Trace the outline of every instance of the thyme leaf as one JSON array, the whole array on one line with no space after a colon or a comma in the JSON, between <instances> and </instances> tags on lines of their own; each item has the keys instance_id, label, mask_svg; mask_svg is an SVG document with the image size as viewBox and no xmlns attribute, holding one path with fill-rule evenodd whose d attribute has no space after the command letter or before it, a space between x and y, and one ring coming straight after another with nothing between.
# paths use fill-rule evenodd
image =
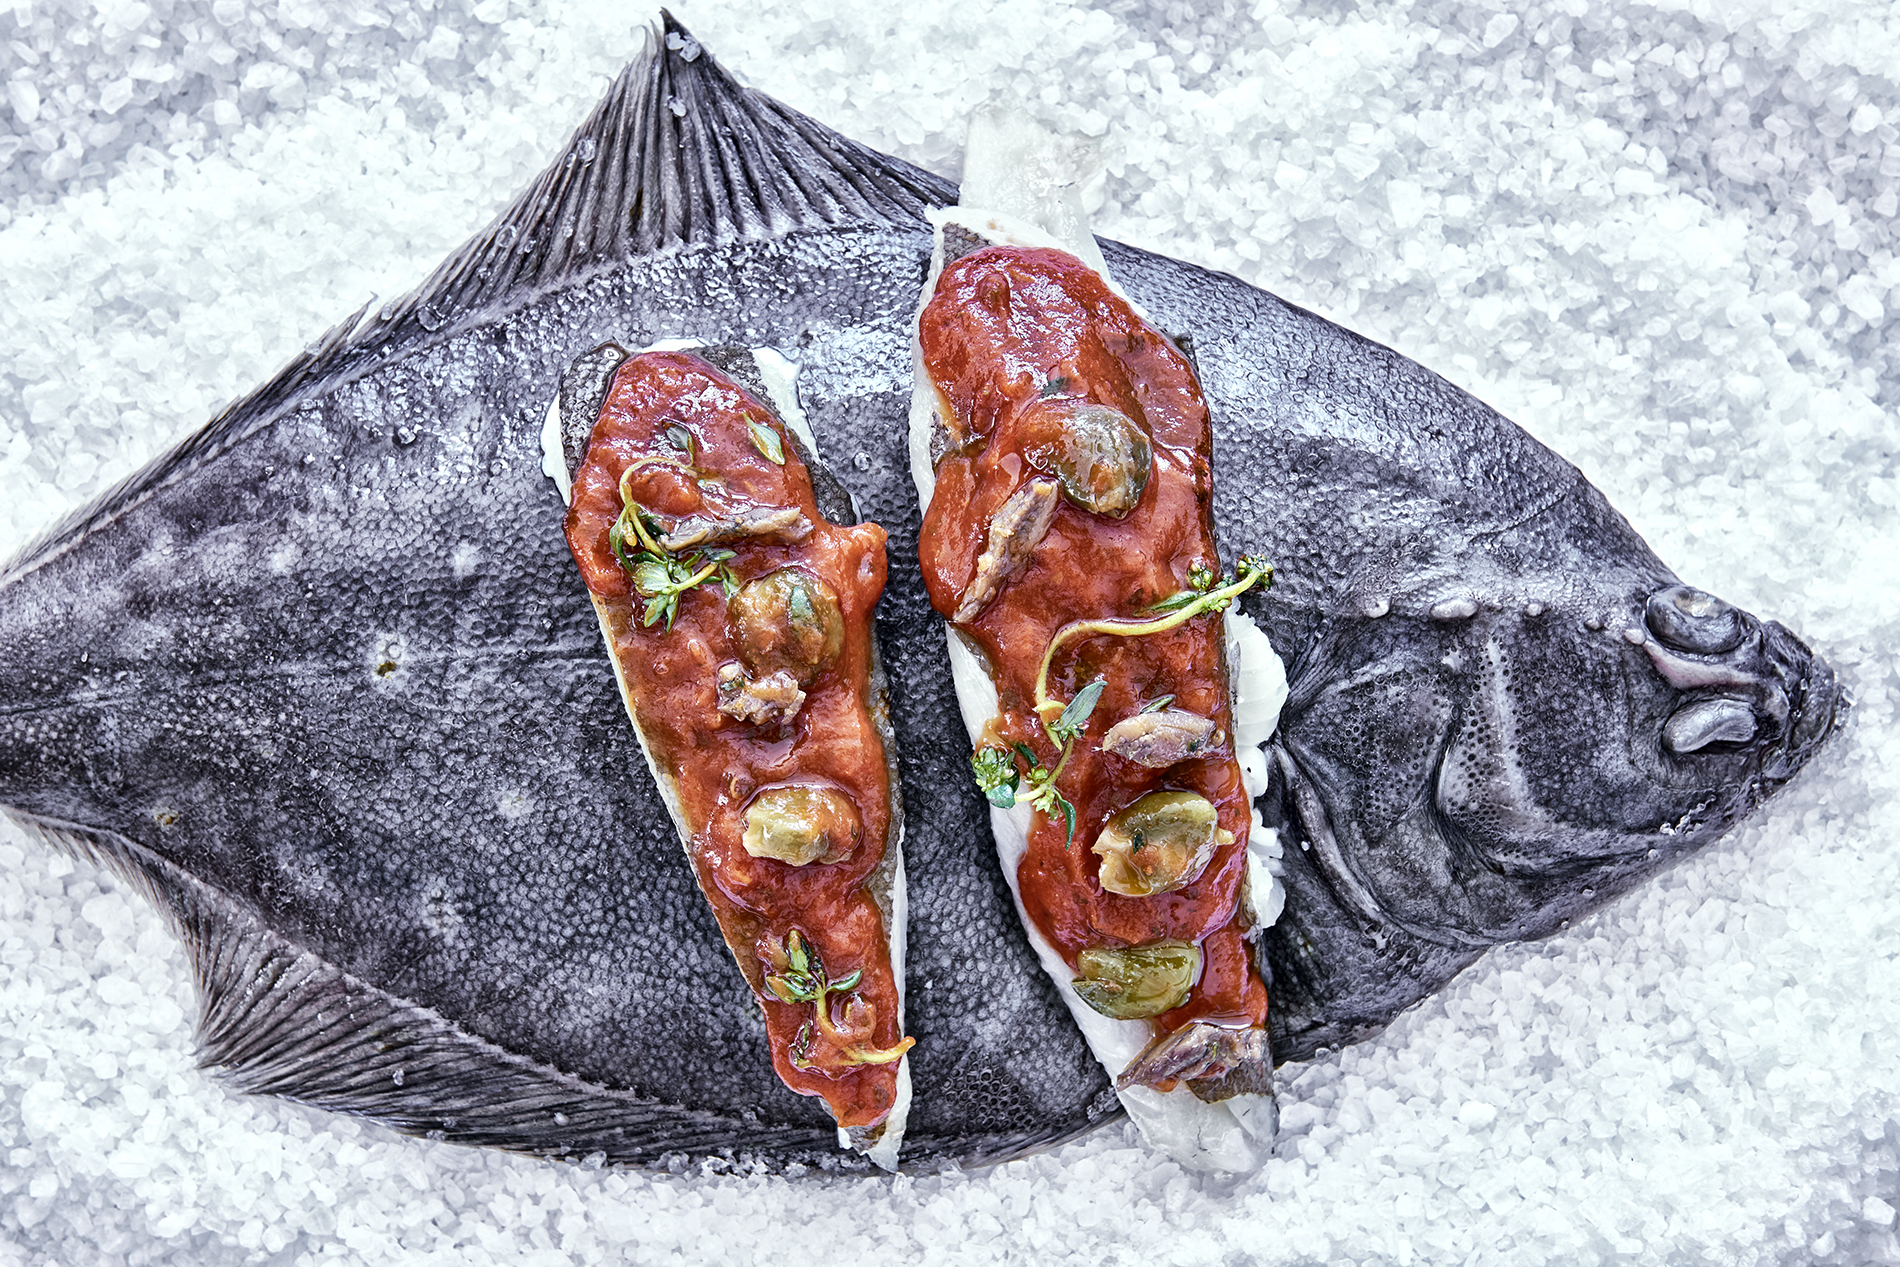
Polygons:
<instances>
[{"instance_id":1,"label":"thyme leaf","mask_svg":"<svg viewBox=\"0 0 1900 1267\"><path fill-rule=\"evenodd\" d=\"M1077 819L1074 805L1059 793L1052 780L1038 791L1034 800L1035 807L1051 818L1061 815L1065 825L1065 850L1071 849L1074 839Z\"/></svg>"},{"instance_id":2,"label":"thyme leaf","mask_svg":"<svg viewBox=\"0 0 1900 1267\"><path fill-rule=\"evenodd\" d=\"M1148 610L1156 612L1169 612L1183 609L1199 601L1203 596L1202 592L1190 588L1178 591L1151 605Z\"/></svg>"},{"instance_id":3,"label":"thyme leaf","mask_svg":"<svg viewBox=\"0 0 1900 1267\"><path fill-rule=\"evenodd\" d=\"M683 451L689 464L694 460L695 445L692 433L683 426L675 424L667 427L664 434L673 446Z\"/></svg>"},{"instance_id":4,"label":"thyme leaf","mask_svg":"<svg viewBox=\"0 0 1900 1267\"><path fill-rule=\"evenodd\" d=\"M1152 713L1161 711L1168 707L1174 700L1176 696L1172 694L1166 694L1143 705L1139 713Z\"/></svg>"},{"instance_id":5,"label":"thyme leaf","mask_svg":"<svg viewBox=\"0 0 1900 1267\"><path fill-rule=\"evenodd\" d=\"M748 425L748 433L755 448L764 456L775 464L783 466L785 462L782 442L777 432L767 425L758 421L750 421Z\"/></svg>"},{"instance_id":6,"label":"thyme leaf","mask_svg":"<svg viewBox=\"0 0 1900 1267\"><path fill-rule=\"evenodd\" d=\"M1044 767L1027 744L1016 743L1009 749L994 745L979 750L972 755L972 767L979 787L993 806L1006 809L1023 802L1051 818L1061 817L1065 824L1065 850L1073 844L1077 814L1073 806L1057 789L1056 780L1067 763L1073 744L1072 735L1063 745L1060 759L1054 768ZM1025 768L1018 768L1016 757L1021 756Z\"/></svg>"},{"instance_id":7,"label":"thyme leaf","mask_svg":"<svg viewBox=\"0 0 1900 1267\"><path fill-rule=\"evenodd\" d=\"M1006 809L1015 806L1020 777L1009 749L986 747L972 753L971 763L977 785L991 805Z\"/></svg>"},{"instance_id":8,"label":"thyme leaf","mask_svg":"<svg viewBox=\"0 0 1900 1267\"><path fill-rule=\"evenodd\" d=\"M642 615L642 627L650 627L663 619L669 631L673 626L680 596L716 576L729 595L737 589L737 582L725 562L734 556L730 550L701 551L683 559L675 555L642 550L630 560L621 552L623 565L628 567L633 588L646 602Z\"/></svg>"},{"instance_id":9,"label":"thyme leaf","mask_svg":"<svg viewBox=\"0 0 1900 1267\"><path fill-rule=\"evenodd\" d=\"M765 974L765 985L774 997L787 1004L813 1003L813 1016L802 1025L788 1047L788 1057L796 1069L814 1068L812 1053L820 1033L829 1040L847 1065L888 1063L901 1057L915 1042L906 1037L889 1049L868 1046L866 1029L853 1022L854 1011L869 1017L869 1008L860 1000L854 999L845 1007L845 1024L842 1030L832 1015L831 995L850 994L862 981L862 969L856 969L835 981L828 978L816 948L808 943L800 930L793 928L782 941L769 935L759 945L760 954L771 971Z\"/></svg>"},{"instance_id":10,"label":"thyme leaf","mask_svg":"<svg viewBox=\"0 0 1900 1267\"><path fill-rule=\"evenodd\" d=\"M616 520L609 533L608 540L609 548L624 569L630 572L635 568L635 562L627 548L627 539L629 532L629 524L627 512L624 508L622 513Z\"/></svg>"},{"instance_id":11,"label":"thyme leaf","mask_svg":"<svg viewBox=\"0 0 1900 1267\"><path fill-rule=\"evenodd\" d=\"M1249 555L1238 560L1234 579L1219 578L1197 561L1189 570L1189 588L1163 599L1149 610L1165 613L1148 620L1109 618L1073 622L1059 630L1044 652L1035 685L1035 710L1048 726L1050 717L1066 711L1061 701L1050 698L1047 689L1050 668L1058 651L1070 641L1096 635L1139 636L1165 632L1196 616L1222 611L1235 599L1258 582L1271 586L1273 567L1263 559Z\"/></svg>"},{"instance_id":12,"label":"thyme leaf","mask_svg":"<svg viewBox=\"0 0 1900 1267\"><path fill-rule=\"evenodd\" d=\"M1072 698L1057 720L1049 729L1052 741L1066 746L1080 736L1105 688L1105 679L1099 678L1085 686Z\"/></svg>"},{"instance_id":13,"label":"thyme leaf","mask_svg":"<svg viewBox=\"0 0 1900 1267\"><path fill-rule=\"evenodd\" d=\"M665 591L676 579L673 568L649 555L643 555L634 565L632 572L632 581L636 589L644 595L657 595Z\"/></svg>"}]
</instances>

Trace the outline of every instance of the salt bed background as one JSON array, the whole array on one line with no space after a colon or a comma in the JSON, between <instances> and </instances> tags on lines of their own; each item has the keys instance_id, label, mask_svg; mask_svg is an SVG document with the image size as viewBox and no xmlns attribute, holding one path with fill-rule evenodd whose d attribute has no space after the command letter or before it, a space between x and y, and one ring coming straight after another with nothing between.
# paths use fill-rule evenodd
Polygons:
<instances>
[{"instance_id":1,"label":"salt bed background","mask_svg":"<svg viewBox=\"0 0 1900 1267\"><path fill-rule=\"evenodd\" d=\"M686 0L677 9L711 49L755 84L865 141L954 174L965 113L992 93L1015 94L1046 124L1100 138L1105 177L1093 195L1102 232L1236 273L1404 351L1483 396L1579 464L1685 578L1801 630L1837 664L1860 697L1854 732L1736 836L1557 939L1498 952L1375 1041L1285 1073L1283 1142L1265 1171L1230 1183L1183 1173L1117 1126L1040 1158L968 1175L858 1182L605 1173L420 1142L335 1116L231 1096L193 1066L188 963L158 919L123 886L7 826L0 841L0 1263L742 1262L816 1251L838 1261L1169 1263L1877 1262L1898 1260L1900 1028L1894 649L1900 629L1900 479L1896 478L1900 16L1890 4L1675 0L1649 6L1381 2L1362 5L920 0L894 20L879 3ZM639 8L532 0L0 1L0 555L181 437L366 298L411 286L536 172L638 45Z\"/></svg>"}]
</instances>

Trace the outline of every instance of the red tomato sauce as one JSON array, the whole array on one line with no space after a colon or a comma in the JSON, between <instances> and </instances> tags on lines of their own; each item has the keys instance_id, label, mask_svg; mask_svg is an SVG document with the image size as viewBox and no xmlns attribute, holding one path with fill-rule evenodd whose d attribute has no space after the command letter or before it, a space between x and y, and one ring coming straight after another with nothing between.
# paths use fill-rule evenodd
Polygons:
<instances>
[{"instance_id":1,"label":"red tomato sauce","mask_svg":"<svg viewBox=\"0 0 1900 1267\"><path fill-rule=\"evenodd\" d=\"M1108 617L1150 620L1155 602L1188 588L1191 565L1220 570L1211 524L1211 427L1199 384L1182 354L1074 257L1054 250L989 247L947 264L918 324L923 360L957 444L942 458L919 538L922 569L934 607L949 617L973 578L995 511L1033 475L1017 425L1028 406L1051 398L1109 405L1143 426L1152 444L1153 468L1139 501L1121 520L1093 514L1063 499L1028 565L972 620L955 626L986 655L999 692L999 715L986 742L1027 744L1047 769L1060 758L1033 709L1038 666L1056 633L1073 622ZM1251 807L1233 751L1222 623L1218 615L1199 615L1166 632L1144 636L1090 636L1065 644L1050 667L1049 694L1064 701L1097 677L1108 683L1057 785L1078 812L1073 844L1062 820L1037 813L1017 879L1028 916L1071 965L1090 946L1129 946L1170 938L1202 946L1202 975L1183 1004L1152 1021L1161 1035L1196 1019L1246 1027L1264 1023L1268 997L1243 942L1240 903ZM1106 818L1152 790L1198 792L1217 807L1219 827L1230 834L1201 875L1178 891L1136 898L1103 891L1091 847ZM1166 694L1174 706L1212 719L1225 739L1203 756L1157 771L1100 750L1106 730Z\"/></svg>"},{"instance_id":2,"label":"red tomato sauce","mask_svg":"<svg viewBox=\"0 0 1900 1267\"><path fill-rule=\"evenodd\" d=\"M767 989L761 943L797 929L818 954L830 979L863 973L851 991L830 996L834 1018L852 995L875 1010L871 1044L888 1050L901 1040L898 995L883 918L865 883L884 855L891 816L891 793L883 743L871 713L872 613L886 578L885 533L877 524L833 525L816 508L809 473L769 409L716 369L686 352L631 357L617 369L573 488L565 535L610 636L622 688L656 768L666 772L691 836L688 852L729 947L763 1008L775 1070L792 1091L824 1098L841 1127L874 1126L894 1104L898 1063L797 1068L789 1053L801 1029L814 1019L813 1003L785 1003ZM724 589L716 578L681 594L673 624L641 625L644 604L608 541L622 510L621 473L643 458L667 459L636 470L627 490L636 501L662 517L714 516L736 507L800 508L812 531L795 545L741 538L721 544L735 553L727 565L740 583L792 564L827 582L839 598L844 630L842 652L806 689L806 701L786 726L747 724L719 712L714 674L737 658ZM847 793L862 817L862 836L850 856L801 866L749 854L741 844L747 805L758 789L789 783L830 785ZM784 464L775 463L754 443L752 425L768 426L779 438ZM674 442L680 428L692 437L691 458Z\"/></svg>"}]
</instances>

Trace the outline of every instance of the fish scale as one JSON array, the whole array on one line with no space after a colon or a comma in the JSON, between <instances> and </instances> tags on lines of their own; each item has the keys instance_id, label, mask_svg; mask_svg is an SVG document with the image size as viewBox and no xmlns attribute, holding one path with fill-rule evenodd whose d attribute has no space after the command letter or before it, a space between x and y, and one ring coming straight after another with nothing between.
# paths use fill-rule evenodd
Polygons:
<instances>
[{"instance_id":1,"label":"fish scale","mask_svg":"<svg viewBox=\"0 0 1900 1267\"><path fill-rule=\"evenodd\" d=\"M954 188L738 86L669 17L662 35L525 195L405 301L349 320L183 446L61 525L0 572L0 805L69 847L129 875L175 919L201 980L201 1057L241 1088L365 1115L435 1138L653 1166L719 1157L856 1170L820 1104L786 1092L772 1071L756 1006L732 966L628 727L540 460L539 422L569 362L609 338L632 346L677 336L778 348L799 364L798 393L833 471L890 536L891 578L877 618L899 748L910 899L908 1023L915 1086L905 1164L981 1163L1039 1148L1116 1116L1115 1098L1019 931L969 769L940 630L915 561L919 517L905 450L912 317L931 242L922 209L954 200ZM1265 939L1280 1059L1372 1034L1499 940L1543 935L1723 832L1826 739L1841 699L1825 666L1780 627L1751 622L1745 672L1792 704L1784 725L1741 747L1632 777L1682 698L1622 634L1673 576L1569 464L1428 370L1232 278L1103 242L1113 275L1195 354L1215 420L1215 516L1224 552L1265 553L1280 565L1274 594L1246 602L1288 662L1292 690L1261 809L1288 839L1288 912ZM1516 663L1508 744L1483 666ZM1432 704L1393 711L1381 690L1423 682ZM1441 794L1452 752L1461 754L1470 806ZM1431 614L1449 599L1475 608L1457 621Z\"/></svg>"}]
</instances>

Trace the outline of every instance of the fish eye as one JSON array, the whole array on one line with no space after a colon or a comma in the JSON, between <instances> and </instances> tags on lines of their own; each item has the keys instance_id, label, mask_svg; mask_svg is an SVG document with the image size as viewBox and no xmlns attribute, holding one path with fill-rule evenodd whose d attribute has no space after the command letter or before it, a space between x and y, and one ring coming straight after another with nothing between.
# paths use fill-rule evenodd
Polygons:
<instances>
[{"instance_id":1,"label":"fish eye","mask_svg":"<svg viewBox=\"0 0 1900 1267\"><path fill-rule=\"evenodd\" d=\"M1758 732L1755 711L1745 701L1722 697L1694 701L1676 711L1664 726L1663 739L1669 750L1679 756L1699 752L1711 748L1729 748L1750 742Z\"/></svg>"},{"instance_id":2,"label":"fish eye","mask_svg":"<svg viewBox=\"0 0 1900 1267\"><path fill-rule=\"evenodd\" d=\"M1689 586L1677 585L1657 591L1647 602L1645 621L1658 640L1674 649L1702 654L1715 654L1728 651L1740 644L1747 631L1742 614L1721 599Z\"/></svg>"}]
</instances>

